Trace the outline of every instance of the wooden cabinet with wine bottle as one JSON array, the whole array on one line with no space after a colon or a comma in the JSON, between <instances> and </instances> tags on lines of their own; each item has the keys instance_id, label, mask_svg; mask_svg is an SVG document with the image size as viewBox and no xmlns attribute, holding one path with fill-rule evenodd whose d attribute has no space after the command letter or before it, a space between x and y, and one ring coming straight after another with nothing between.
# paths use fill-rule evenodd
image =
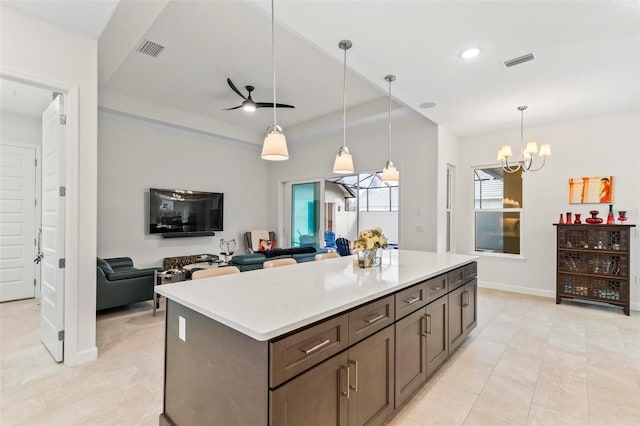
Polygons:
<instances>
[{"instance_id":1,"label":"wooden cabinet with wine bottle","mask_svg":"<svg viewBox=\"0 0 640 426\"><path fill-rule=\"evenodd\" d=\"M600 224L588 224L584 225L568 224L554 224L557 228L557 278L556 303L560 303L562 299L574 299L599 302L621 307L626 315L630 315L629 298L631 229L636 225Z\"/></svg>"}]
</instances>

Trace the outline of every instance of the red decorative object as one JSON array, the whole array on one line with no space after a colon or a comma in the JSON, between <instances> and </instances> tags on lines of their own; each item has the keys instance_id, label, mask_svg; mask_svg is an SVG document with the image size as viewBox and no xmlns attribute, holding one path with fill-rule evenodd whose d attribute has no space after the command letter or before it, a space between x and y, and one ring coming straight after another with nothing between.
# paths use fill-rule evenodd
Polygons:
<instances>
[{"instance_id":1,"label":"red decorative object","mask_svg":"<svg viewBox=\"0 0 640 426\"><path fill-rule=\"evenodd\" d=\"M574 224L579 224L583 223L581 221L581 214L579 213L575 213L574 215L575 217Z\"/></svg>"},{"instance_id":2,"label":"red decorative object","mask_svg":"<svg viewBox=\"0 0 640 426\"><path fill-rule=\"evenodd\" d=\"M619 211L619 215L618 219L620 222L624 222L629 218L626 215L626 211Z\"/></svg>"},{"instance_id":3,"label":"red decorative object","mask_svg":"<svg viewBox=\"0 0 640 426\"><path fill-rule=\"evenodd\" d=\"M600 213L599 212L598 210L592 210L589 212L592 216L592 217L585 220L588 224L599 224L603 222L603 218L599 218L596 216Z\"/></svg>"},{"instance_id":4,"label":"red decorative object","mask_svg":"<svg viewBox=\"0 0 640 426\"><path fill-rule=\"evenodd\" d=\"M562 224L566 223L564 221L563 214L561 213L559 218L559 222L557 223Z\"/></svg>"},{"instance_id":5,"label":"red decorative object","mask_svg":"<svg viewBox=\"0 0 640 426\"><path fill-rule=\"evenodd\" d=\"M571 224L572 222L572 214L571 212L567 212L566 215L566 224Z\"/></svg>"},{"instance_id":6,"label":"red decorative object","mask_svg":"<svg viewBox=\"0 0 640 426\"><path fill-rule=\"evenodd\" d=\"M614 224L615 219L614 216L613 210L613 206L611 203L609 206L609 212L607 218L607 224Z\"/></svg>"}]
</instances>

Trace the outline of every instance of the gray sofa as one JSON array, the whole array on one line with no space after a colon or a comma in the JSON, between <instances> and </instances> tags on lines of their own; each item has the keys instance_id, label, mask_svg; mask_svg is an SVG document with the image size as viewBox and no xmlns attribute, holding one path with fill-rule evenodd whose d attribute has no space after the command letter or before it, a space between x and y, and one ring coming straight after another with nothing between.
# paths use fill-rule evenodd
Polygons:
<instances>
[{"instance_id":1,"label":"gray sofa","mask_svg":"<svg viewBox=\"0 0 640 426\"><path fill-rule=\"evenodd\" d=\"M315 255L319 253L325 253L329 251L324 248L302 247L301 248L277 249L266 252L258 252L242 255L233 256L232 260L228 264L237 267L242 272L259 269L263 269L263 263L267 260L286 258L293 258L299 263L301 263L315 260Z\"/></svg>"},{"instance_id":2,"label":"gray sofa","mask_svg":"<svg viewBox=\"0 0 640 426\"><path fill-rule=\"evenodd\" d=\"M154 268L138 269L134 267L132 259L128 257L118 257L120 258L97 259L97 279L96 310L100 310L122 306L142 301L153 300L154 290L154 272L162 268Z\"/></svg>"}]
</instances>

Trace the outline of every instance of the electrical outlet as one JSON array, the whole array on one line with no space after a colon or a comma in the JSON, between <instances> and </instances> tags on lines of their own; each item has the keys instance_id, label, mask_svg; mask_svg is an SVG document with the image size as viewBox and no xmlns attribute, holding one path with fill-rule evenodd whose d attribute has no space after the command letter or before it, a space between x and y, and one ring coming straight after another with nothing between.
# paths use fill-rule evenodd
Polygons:
<instances>
[{"instance_id":1,"label":"electrical outlet","mask_svg":"<svg viewBox=\"0 0 640 426\"><path fill-rule=\"evenodd\" d=\"M186 342L186 320L183 316L179 316L178 321L179 319L178 335L179 339L180 339L185 342Z\"/></svg>"}]
</instances>

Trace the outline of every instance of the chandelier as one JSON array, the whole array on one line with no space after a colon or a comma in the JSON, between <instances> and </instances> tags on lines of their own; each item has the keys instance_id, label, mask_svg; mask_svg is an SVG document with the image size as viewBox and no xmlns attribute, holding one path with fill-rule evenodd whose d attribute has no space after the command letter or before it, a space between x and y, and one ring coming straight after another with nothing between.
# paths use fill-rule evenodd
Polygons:
<instances>
[{"instance_id":1,"label":"chandelier","mask_svg":"<svg viewBox=\"0 0 640 426\"><path fill-rule=\"evenodd\" d=\"M509 158L513 157L510 145L503 146L498 152L497 158L501 163L503 170L508 173L515 173L522 169L522 172L531 171L539 171L545 164L546 157L551 156L550 144L542 144L539 150L536 142L528 142L525 148L524 141L524 135L523 114L527 107L526 105L517 107L517 110L521 112L521 144L520 157L518 161L509 162ZM538 156L543 159L539 167L534 167L534 162Z\"/></svg>"}]
</instances>

